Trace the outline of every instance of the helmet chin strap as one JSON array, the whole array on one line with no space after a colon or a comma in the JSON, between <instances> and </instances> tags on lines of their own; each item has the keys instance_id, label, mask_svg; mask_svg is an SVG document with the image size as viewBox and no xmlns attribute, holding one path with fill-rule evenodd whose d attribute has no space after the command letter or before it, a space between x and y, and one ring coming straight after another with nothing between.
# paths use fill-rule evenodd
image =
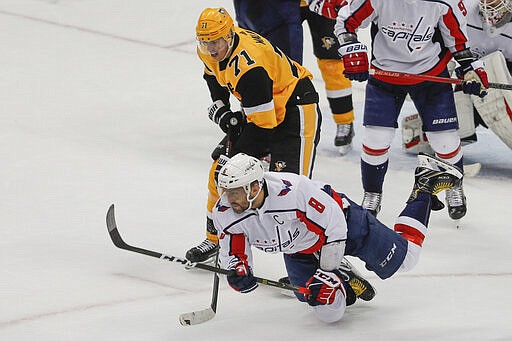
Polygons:
<instances>
[{"instance_id":1,"label":"helmet chin strap","mask_svg":"<svg viewBox=\"0 0 512 341\"><path fill-rule=\"evenodd\" d=\"M246 197L248 202L249 202L249 206L248 207L244 212L248 210L252 209L252 205L255 199L257 198L261 191L263 186L262 187L262 182L259 182L258 180L259 187L258 191L252 199L250 197L250 186L249 184L249 188L245 187L244 189L246 193Z\"/></svg>"},{"instance_id":2,"label":"helmet chin strap","mask_svg":"<svg viewBox=\"0 0 512 341\"><path fill-rule=\"evenodd\" d=\"M226 59L231 55L233 46L234 44L234 32L232 32L232 39L231 37L229 44L228 42L228 47L224 56L221 61L225 60Z\"/></svg>"}]
</instances>

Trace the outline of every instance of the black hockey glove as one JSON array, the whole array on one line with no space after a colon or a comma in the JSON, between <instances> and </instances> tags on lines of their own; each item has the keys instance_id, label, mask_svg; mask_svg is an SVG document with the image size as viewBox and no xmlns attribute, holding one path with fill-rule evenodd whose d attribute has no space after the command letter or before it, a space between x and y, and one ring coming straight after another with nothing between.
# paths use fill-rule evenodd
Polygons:
<instances>
[{"instance_id":1,"label":"black hockey glove","mask_svg":"<svg viewBox=\"0 0 512 341\"><path fill-rule=\"evenodd\" d=\"M240 260L232 266L230 266L228 270L235 270L237 274L229 275L227 276L227 280L230 286L235 290L241 293L247 293L257 288L258 284L255 279L251 270L251 269L246 262Z\"/></svg>"},{"instance_id":2,"label":"black hockey glove","mask_svg":"<svg viewBox=\"0 0 512 341\"><path fill-rule=\"evenodd\" d=\"M459 79L463 79L462 89L465 94L472 94L482 98L487 95L487 90L489 87L487 74L484 68L484 63L480 60L475 60L472 53L468 48L464 50L455 52L453 55L455 59L461 66L455 69L456 74Z\"/></svg>"},{"instance_id":3,"label":"black hockey glove","mask_svg":"<svg viewBox=\"0 0 512 341\"><path fill-rule=\"evenodd\" d=\"M227 162L230 158L223 154L219 156L217 165L214 171L214 180L216 187L218 182L218 177L219 173L222 168Z\"/></svg>"},{"instance_id":4,"label":"black hockey glove","mask_svg":"<svg viewBox=\"0 0 512 341\"><path fill-rule=\"evenodd\" d=\"M456 74L459 79L463 79L462 90L465 94L470 94L478 96L482 98L487 95L487 90L489 86L487 74L484 68L484 64L481 60L477 60L468 65L464 67L461 66L455 69Z\"/></svg>"},{"instance_id":5,"label":"black hockey glove","mask_svg":"<svg viewBox=\"0 0 512 341\"><path fill-rule=\"evenodd\" d=\"M244 114L240 111L233 112L220 100L216 100L208 109L208 115L210 119L215 123L219 125L223 132L227 134L230 133L235 135L239 135L244 124L246 120Z\"/></svg>"}]
</instances>

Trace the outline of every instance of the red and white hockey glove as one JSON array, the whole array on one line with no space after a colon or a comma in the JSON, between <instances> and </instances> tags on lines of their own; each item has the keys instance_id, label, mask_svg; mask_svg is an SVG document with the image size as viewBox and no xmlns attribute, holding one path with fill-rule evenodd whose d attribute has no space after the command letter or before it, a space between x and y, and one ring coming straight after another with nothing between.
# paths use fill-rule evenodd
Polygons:
<instances>
[{"instance_id":1,"label":"red and white hockey glove","mask_svg":"<svg viewBox=\"0 0 512 341\"><path fill-rule=\"evenodd\" d=\"M464 93L478 96L482 98L487 95L487 90L489 86L487 74L484 68L484 64L482 60L477 60L464 67L461 66L455 69L458 78L463 79L462 89Z\"/></svg>"},{"instance_id":2,"label":"red and white hockey glove","mask_svg":"<svg viewBox=\"0 0 512 341\"><path fill-rule=\"evenodd\" d=\"M258 287L258 284L255 279L250 268L246 262L241 260L228 267L228 270L235 270L236 274L230 275L227 276L227 280L230 286L235 290L241 293L247 293L252 291Z\"/></svg>"},{"instance_id":3,"label":"red and white hockey glove","mask_svg":"<svg viewBox=\"0 0 512 341\"><path fill-rule=\"evenodd\" d=\"M343 58L344 66L344 73L346 77L351 80L362 81L366 81L369 76L369 71L368 73L369 65L367 51L367 46L361 43L356 40L356 41L345 44L341 46L338 50L339 55Z\"/></svg>"},{"instance_id":4,"label":"red and white hockey glove","mask_svg":"<svg viewBox=\"0 0 512 341\"><path fill-rule=\"evenodd\" d=\"M336 19L339 9L347 4L347 0L307 0L309 7L311 11L330 19Z\"/></svg>"},{"instance_id":5,"label":"red and white hockey glove","mask_svg":"<svg viewBox=\"0 0 512 341\"><path fill-rule=\"evenodd\" d=\"M306 288L300 288L300 292L302 292L307 303L312 306L321 305L327 305L331 304L335 301L336 295L341 294L346 297L342 283L342 279L334 272L329 272L319 269L317 269L315 274L306 282Z\"/></svg>"}]
</instances>

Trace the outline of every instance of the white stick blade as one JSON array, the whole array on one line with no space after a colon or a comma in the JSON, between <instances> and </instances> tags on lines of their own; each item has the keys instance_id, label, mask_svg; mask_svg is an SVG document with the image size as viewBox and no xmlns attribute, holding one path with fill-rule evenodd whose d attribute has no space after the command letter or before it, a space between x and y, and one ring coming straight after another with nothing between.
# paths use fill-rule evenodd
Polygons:
<instances>
[{"instance_id":1,"label":"white stick blade","mask_svg":"<svg viewBox=\"0 0 512 341\"><path fill-rule=\"evenodd\" d=\"M203 310L187 313L181 314L179 317L180 323L185 326L190 325L200 324L212 319L215 315L215 313L211 307L208 308Z\"/></svg>"},{"instance_id":2,"label":"white stick blade","mask_svg":"<svg viewBox=\"0 0 512 341\"><path fill-rule=\"evenodd\" d=\"M472 164L468 164L464 165L464 176L467 177L473 177L477 175L480 171L481 167L481 163L476 163Z\"/></svg>"}]
</instances>

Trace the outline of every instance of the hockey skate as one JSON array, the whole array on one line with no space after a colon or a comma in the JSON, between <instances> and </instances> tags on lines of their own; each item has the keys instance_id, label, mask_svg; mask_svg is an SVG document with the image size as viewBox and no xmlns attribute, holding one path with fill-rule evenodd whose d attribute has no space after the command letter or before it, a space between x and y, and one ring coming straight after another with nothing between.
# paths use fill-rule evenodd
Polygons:
<instances>
[{"instance_id":1,"label":"hockey skate","mask_svg":"<svg viewBox=\"0 0 512 341\"><path fill-rule=\"evenodd\" d=\"M376 291L374 287L363 277L348 260L344 257L341 262L339 270L343 274L347 276L347 278L343 278L344 281L349 282L348 283L354 292L356 297L365 301L369 301L373 299L376 295Z\"/></svg>"},{"instance_id":2,"label":"hockey skate","mask_svg":"<svg viewBox=\"0 0 512 341\"><path fill-rule=\"evenodd\" d=\"M335 138L334 143L338 150L341 155L347 154L352 148L352 141L354 134L353 123L348 124L337 124L337 130Z\"/></svg>"},{"instance_id":3,"label":"hockey skate","mask_svg":"<svg viewBox=\"0 0 512 341\"><path fill-rule=\"evenodd\" d=\"M448 213L451 219L456 220L460 219L465 216L467 210L466 203L466 198L464 194L462 186L462 181L459 185L454 187L446 191L446 201L448 208Z\"/></svg>"},{"instance_id":4,"label":"hockey skate","mask_svg":"<svg viewBox=\"0 0 512 341\"><path fill-rule=\"evenodd\" d=\"M435 195L444 190L447 190L461 185L463 173L459 168L442 160L430 155L421 153L418 155L419 165L415 170L415 181L408 203L416 199L419 192L423 192Z\"/></svg>"},{"instance_id":5,"label":"hockey skate","mask_svg":"<svg viewBox=\"0 0 512 341\"><path fill-rule=\"evenodd\" d=\"M218 244L213 242L208 239L206 239L197 246L193 247L186 252L185 258L191 262L196 263L215 263L215 257L217 253L219 248Z\"/></svg>"},{"instance_id":6,"label":"hockey skate","mask_svg":"<svg viewBox=\"0 0 512 341\"><path fill-rule=\"evenodd\" d=\"M361 206L369 211L372 215L376 217L380 210L381 209L382 193L374 192L366 192L365 190L363 200Z\"/></svg>"}]
</instances>

